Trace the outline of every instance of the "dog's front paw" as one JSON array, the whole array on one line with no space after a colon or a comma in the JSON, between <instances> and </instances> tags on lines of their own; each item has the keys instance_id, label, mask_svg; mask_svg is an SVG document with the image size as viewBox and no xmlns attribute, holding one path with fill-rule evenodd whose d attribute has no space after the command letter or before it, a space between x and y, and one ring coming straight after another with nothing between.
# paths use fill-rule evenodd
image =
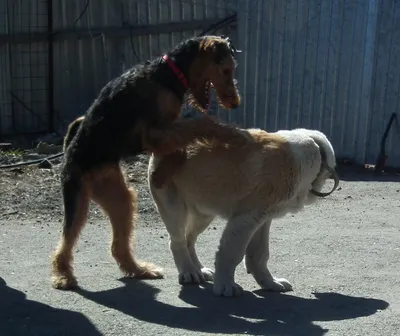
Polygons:
<instances>
[{"instance_id":1,"label":"dog's front paw","mask_svg":"<svg viewBox=\"0 0 400 336\"><path fill-rule=\"evenodd\" d=\"M179 273L179 284L183 285L184 284L199 284L206 281L205 276L202 271L202 270L195 268L191 269L189 269Z\"/></svg>"},{"instance_id":2,"label":"dog's front paw","mask_svg":"<svg viewBox=\"0 0 400 336\"><path fill-rule=\"evenodd\" d=\"M258 282L262 289L268 291L278 292L282 292L293 291L291 283L287 280L283 278L267 277L264 278L259 280Z\"/></svg>"},{"instance_id":3,"label":"dog's front paw","mask_svg":"<svg viewBox=\"0 0 400 336\"><path fill-rule=\"evenodd\" d=\"M233 281L218 281L218 280L214 282L213 290L214 294L218 296L231 297L237 297L242 295L243 293L243 288L239 285Z\"/></svg>"},{"instance_id":4,"label":"dog's front paw","mask_svg":"<svg viewBox=\"0 0 400 336\"><path fill-rule=\"evenodd\" d=\"M204 277L205 281L213 281L214 277L214 271L211 269L204 267L201 270L201 271Z\"/></svg>"}]
</instances>

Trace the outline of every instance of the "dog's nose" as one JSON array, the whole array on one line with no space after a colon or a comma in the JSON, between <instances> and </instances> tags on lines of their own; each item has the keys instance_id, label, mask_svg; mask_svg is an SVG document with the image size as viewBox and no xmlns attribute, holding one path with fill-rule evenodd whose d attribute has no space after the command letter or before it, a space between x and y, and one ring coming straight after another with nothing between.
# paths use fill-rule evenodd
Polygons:
<instances>
[{"instance_id":1,"label":"dog's nose","mask_svg":"<svg viewBox=\"0 0 400 336\"><path fill-rule=\"evenodd\" d=\"M234 109L238 108L239 104L240 103L235 102L233 103L231 104L233 105L231 105L233 109Z\"/></svg>"}]
</instances>

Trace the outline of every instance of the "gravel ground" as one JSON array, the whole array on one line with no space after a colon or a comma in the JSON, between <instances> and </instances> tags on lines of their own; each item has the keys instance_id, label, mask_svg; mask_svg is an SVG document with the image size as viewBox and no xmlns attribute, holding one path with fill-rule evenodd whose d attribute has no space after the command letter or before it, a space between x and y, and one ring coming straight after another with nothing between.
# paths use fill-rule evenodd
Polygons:
<instances>
[{"instance_id":1,"label":"gravel ground","mask_svg":"<svg viewBox=\"0 0 400 336\"><path fill-rule=\"evenodd\" d=\"M110 227L102 213L92 203L89 221L82 234L75 251L75 273L82 288L74 292L57 291L50 287L49 270L50 254L57 242L61 230L62 212L59 183L59 167L56 161L52 169L42 169L32 166L0 171L0 335L169 335L202 335L206 334L231 335L398 335L400 324L400 242L400 177L394 174L379 177L345 168L339 170L341 178L340 188L332 195L294 216L289 216L275 222L272 227L270 269L278 276L287 278L294 285L294 291L283 294L266 293L259 290L254 280L244 272L241 264L237 271L237 280L246 290L244 297L232 299L213 297L211 284L181 287L177 281L178 277L168 246L168 236L150 198L146 183L147 157L141 156L125 166L127 178L135 185L139 195L139 220L137 232L137 253L140 258L164 266L165 279L150 281L123 280L109 252ZM214 256L224 223L217 219L199 239L199 255L209 267L213 265ZM19 160L18 156L5 158L0 156L0 164L11 163Z\"/></svg>"}]
</instances>

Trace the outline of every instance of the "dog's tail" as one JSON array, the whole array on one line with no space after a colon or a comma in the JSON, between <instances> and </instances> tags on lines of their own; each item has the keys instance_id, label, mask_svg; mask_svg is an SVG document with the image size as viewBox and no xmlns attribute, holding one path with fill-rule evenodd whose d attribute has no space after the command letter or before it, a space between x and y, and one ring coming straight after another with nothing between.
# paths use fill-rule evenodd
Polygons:
<instances>
[{"instance_id":1,"label":"dog's tail","mask_svg":"<svg viewBox=\"0 0 400 336\"><path fill-rule=\"evenodd\" d=\"M63 150L65 151L75 135L76 135L83 121L84 117L82 116L81 116L77 118L72 122L68 126L66 134L64 138Z\"/></svg>"},{"instance_id":2,"label":"dog's tail","mask_svg":"<svg viewBox=\"0 0 400 336\"><path fill-rule=\"evenodd\" d=\"M61 181L62 187L61 189L63 197L63 203L65 215L63 227L64 235L66 236L71 235L70 232L76 231L84 219L79 217L85 216L88 201L85 196L82 173L79 167L75 166L72 162L66 160L61 172ZM73 138L75 137L84 118L83 116L77 118L69 124L64 140L64 155Z\"/></svg>"},{"instance_id":3,"label":"dog's tail","mask_svg":"<svg viewBox=\"0 0 400 336\"><path fill-rule=\"evenodd\" d=\"M339 184L339 176L335 170L336 166L336 162L335 153L332 145L324 133L316 130L299 129L300 132L312 138L319 147L322 162L321 171L317 178L313 183L313 188L311 191L315 196L324 197L329 195L336 189ZM328 172L334 180L335 183L333 189L329 192L323 193L319 190L321 190ZM322 171L327 171L323 174Z\"/></svg>"},{"instance_id":4,"label":"dog's tail","mask_svg":"<svg viewBox=\"0 0 400 336\"><path fill-rule=\"evenodd\" d=\"M303 129L296 130L312 138L318 146L319 146L322 157L322 159L330 168L335 169L336 165L336 161L334 149L333 149L332 145L328 139L325 134L317 130Z\"/></svg>"}]
</instances>

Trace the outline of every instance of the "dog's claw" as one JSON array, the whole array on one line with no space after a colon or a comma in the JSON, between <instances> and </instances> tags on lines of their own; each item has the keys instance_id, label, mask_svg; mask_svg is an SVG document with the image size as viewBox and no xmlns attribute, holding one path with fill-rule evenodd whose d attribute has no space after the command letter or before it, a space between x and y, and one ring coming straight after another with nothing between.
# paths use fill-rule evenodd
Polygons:
<instances>
[{"instance_id":1,"label":"dog's claw","mask_svg":"<svg viewBox=\"0 0 400 336\"><path fill-rule=\"evenodd\" d=\"M214 285L213 290L214 294L218 296L231 297L237 297L242 295L243 293L243 288L239 285L233 281L229 283L223 283L215 282Z\"/></svg>"},{"instance_id":2,"label":"dog's claw","mask_svg":"<svg viewBox=\"0 0 400 336\"><path fill-rule=\"evenodd\" d=\"M199 284L206 281L204 276L201 270L193 270L191 271L179 273L179 284L183 285L184 284Z\"/></svg>"},{"instance_id":3,"label":"dog's claw","mask_svg":"<svg viewBox=\"0 0 400 336\"><path fill-rule=\"evenodd\" d=\"M213 281L214 279L214 271L211 269L204 267L201 270L201 271L204 277L205 281Z\"/></svg>"},{"instance_id":4,"label":"dog's claw","mask_svg":"<svg viewBox=\"0 0 400 336\"><path fill-rule=\"evenodd\" d=\"M259 281L259 283L262 289L266 291L281 292L285 292L292 291L293 289L291 283L287 280L283 278L277 278L273 277L275 278L269 278Z\"/></svg>"}]
</instances>

